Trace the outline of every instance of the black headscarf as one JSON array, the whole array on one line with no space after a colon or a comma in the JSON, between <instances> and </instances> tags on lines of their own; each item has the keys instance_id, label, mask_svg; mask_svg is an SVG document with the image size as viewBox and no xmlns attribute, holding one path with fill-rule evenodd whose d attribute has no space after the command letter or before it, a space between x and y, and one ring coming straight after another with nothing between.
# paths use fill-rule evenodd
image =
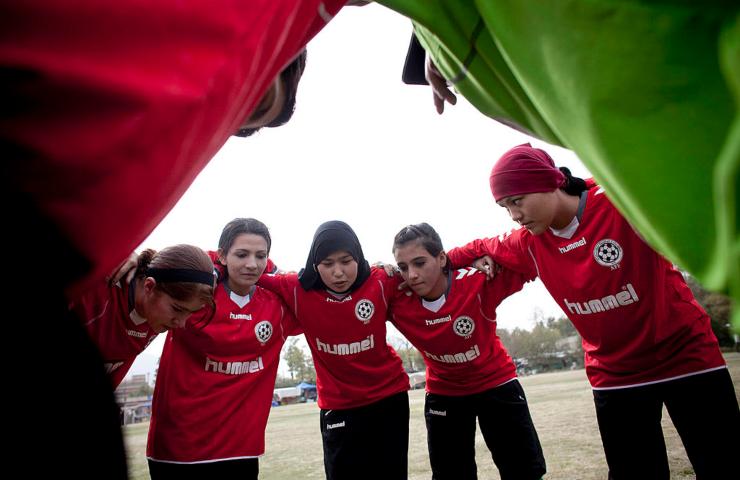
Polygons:
<instances>
[{"instance_id":1,"label":"black headscarf","mask_svg":"<svg viewBox=\"0 0 740 480\"><path fill-rule=\"evenodd\" d=\"M323 289L327 288L321 279L316 267L322 260L337 251L347 251L358 264L357 278L348 291L353 291L364 283L370 275L370 267L364 256L359 240L350 226L343 221L330 221L322 224L316 230L304 269L299 272L298 276L300 283L304 290Z\"/></svg>"}]
</instances>

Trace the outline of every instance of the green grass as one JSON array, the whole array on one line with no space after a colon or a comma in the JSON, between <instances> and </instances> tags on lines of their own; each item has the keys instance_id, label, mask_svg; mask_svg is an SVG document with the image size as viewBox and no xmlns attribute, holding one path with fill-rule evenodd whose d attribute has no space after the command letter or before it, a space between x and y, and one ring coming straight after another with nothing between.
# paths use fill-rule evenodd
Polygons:
<instances>
[{"instance_id":1,"label":"green grass","mask_svg":"<svg viewBox=\"0 0 740 480\"><path fill-rule=\"evenodd\" d=\"M521 378L545 455L548 469L547 480L566 479L602 479L606 477L606 466L595 417L592 394L583 370L543 374ZM318 407L312 403L287 406L272 409L267 429L267 452L260 460L260 480L275 480L295 477L311 479L324 479ZM424 391L410 391L411 420L410 424L409 479L427 479L431 477L426 446L426 434L423 415ZM130 468L130 479L149 479L144 450L148 423L124 427ZM672 475L671 479L687 479L695 477L679 438L665 410L663 423ZM480 478L500 479L482 437L479 432L476 438L477 461ZM735 386L736 394L740 396L740 353L728 353L726 357Z\"/></svg>"}]
</instances>

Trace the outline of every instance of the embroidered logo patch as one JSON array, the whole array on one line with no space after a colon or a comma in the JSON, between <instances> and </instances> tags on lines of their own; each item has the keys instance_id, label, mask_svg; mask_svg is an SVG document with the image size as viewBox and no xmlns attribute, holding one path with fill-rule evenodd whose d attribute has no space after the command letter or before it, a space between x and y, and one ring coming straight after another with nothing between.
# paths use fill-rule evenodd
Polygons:
<instances>
[{"instance_id":1,"label":"embroidered logo patch","mask_svg":"<svg viewBox=\"0 0 740 480\"><path fill-rule=\"evenodd\" d=\"M456 334L462 337L467 338L471 336L475 328L474 322L472 318L467 316L461 316L454 320L453 329Z\"/></svg>"},{"instance_id":2,"label":"embroidered logo patch","mask_svg":"<svg viewBox=\"0 0 740 480\"><path fill-rule=\"evenodd\" d=\"M369 323L370 320L374 313L374 304L370 300L362 299L356 303L355 311L356 317L365 324Z\"/></svg>"},{"instance_id":3,"label":"embroidered logo patch","mask_svg":"<svg viewBox=\"0 0 740 480\"><path fill-rule=\"evenodd\" d=\"M609 239L604 239L595 244L593 255L596 262L603 266L614 268L617 268L623 257L623 249L615 240Z\"/></svg>"},{"instance_id":4,"label":"embroidered logo patch","mask_svg":"<svg viewBox=\"0 0 740 480\"><path fill-rule=\"evenodd\" d=\"M270 322L265 320L258 323L255 327L255 334L257 339L263 344L267 342L271 337L273 333L273 328Z\"/></svg>"}]
</instances>

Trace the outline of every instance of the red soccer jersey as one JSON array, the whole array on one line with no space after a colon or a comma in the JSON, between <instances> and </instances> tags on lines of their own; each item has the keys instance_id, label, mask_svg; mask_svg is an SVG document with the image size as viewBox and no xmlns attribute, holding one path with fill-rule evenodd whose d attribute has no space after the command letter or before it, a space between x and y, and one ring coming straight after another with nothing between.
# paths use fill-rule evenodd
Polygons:
<instances>
[{"instance_id":1,"label":"red soccer jersey","mask_svg":"<svg viewBox=\"0 0 740 480\"><path fill-rule=\"evenodd\" d=\"M496 308L504 298L521 289L527 280L524 275L505 269L488 282L485 275L472 267L453 271L449 277L450 283L444 304L436 313L428 309L422 303L422 299L408 290L400 293L393 299L391 309L391 321L406 338L422 353L426 366L426 390L431 393L454 396L469 395L490 389L516 378L516 367L496 333Z\"/></svg>"},{"instance_id":2,"label":"red soccer jersey","mask_svg":"<svg viewBox=\"0 0 740 480\"><path fill-rule=\"evenodd\" d=\"M166 339L157 375L146 455L153 460L169 462L192 463L255 457L263 454L265 449L264 435L270 409L281 349L287 336L300 333L292 315L275 294L257 287L248 303L241 308L232 298L223 284L219 284L214 298L217 308L213 319L205 327L193 326L170 331Z\"/></svg>"},{"instance_id":3,"label":"red soccer jersey","mask_svg":"<svg viewBox=\"0 0 740 480\"><path fill-rule=\"evenodd\" d=\"M77 299L70 302L70 307L82 321L89 335L100 351L105 367L111 378L113 389L119 385L132 365L137 355L142 352L157 335L149 326L145 319L139 316L129 304L130 284L110 286L105 281L100 284Z\"/></svg>"},{"instance_id":4,"label":"red soccer jersey","mask_svg":"<svg viewBox=\"0 0 740 480\"><path fill-rule=\"evenodd\" d=\"M268 276L260 277L259 284L279 294L294 313L303 330L312 353L317 375L318 406L323 409L345 409L358 407L372 403L409 389L409 380L403 368L401 359L386 342L386 325L388 300L397 289L398 279L387 276L384 270L373 267L370 277L359 288L340 300L325 290L314 290L306 291L301 287L296 274Z\"/></svg>"},{"instance_id":5,"label":"red soccer jersey","mask_svg":"<svg viewBox=\"0 0 740 480\"><path fill-rule=\"evenodd\" d=\"M204 2L199 0L115 1L28 0L3 3L0 19L0 66L8 73L3 84L5 94L15 102L3 111L0 128L8 184L18 189L71 240L72 245L91 262L88 281L102 278L144 239L175 204L201 170L254 109L273 80L320 29L336 14L346 0L265 0ZM72 293L73 297L83 292L87 282L79 283Z\"/></svg>"},{"instance_id":6,"label":"red soccer jersey","mask_svg":"<svg viewBox=\"0 0 740 480\"><path fill-rule=\"evenodd\" d=\"M612 204L599 186L593 186L588 192L585 208L578 226L570 239L561 238L548 231L535 237L522 227L499 237L474 241L463 247L454 249L448 254L453 265L466 265L479 256L487 254L506 267L525 272L535 272L582 336L588 378L595 389L628 387L662 381L724 367L725 363L710 325L710 319L696 301L681 274L664 258L647 245Z\"/></svg>"}]
</instances>

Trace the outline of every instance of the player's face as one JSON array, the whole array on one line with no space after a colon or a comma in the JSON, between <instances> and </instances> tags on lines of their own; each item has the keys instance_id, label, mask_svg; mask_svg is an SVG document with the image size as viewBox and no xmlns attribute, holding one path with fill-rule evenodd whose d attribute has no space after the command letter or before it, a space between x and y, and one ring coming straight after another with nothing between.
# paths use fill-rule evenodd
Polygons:
<instances>
[{"instance_id":1,"label":"player's face","mask_svg":"<svg viewBox=\"0 0 740 480\"><path fill-rule=\"evenodd\" d=\"M330 290L340 293L347 291L353 284L357 278L358 270L358 264L348 251L337 251L323 259L316 267L322 281Z\"/></svg>"},{"instance_id":2,"label":"player's face","mask_svg":"<svg viewBox=\"0 0 740 480\"><path fill-rule=\"evenodd\" d=\"M284 84L279 75L273 82L261 99L259 103L248 119L242 124L241 128L260 128L266 126L276 119L281 112L286 101L287 97Z\"/></svg>"},{"instance_id":3,"label":"player's face","mask_svg":"<svg viewBox=\"0 0 740 480\"><path fill-rule=\"evenodd\" d=\"M554 191L551 192L541 192L510 196L502 199L496 203L505 208L506 208L512 219L528 230L534 235L538 235L543 233L554 223L557 205L557 199Z\"/></svg>"},{"instance_id":4,"label":"player's face","mask_svg":"<svg viewBox=\"0 0 740 480\"><path fill-rule=\"evenodd\" d=\"M443 269L447 261L445 253L441 251L437 256L432 256L419 241L412 241L397 247L394 251L395 260L403 278L415 294L430 300L434 300L440 297L446 290L447 284Z\"/></svg>"},{"instance_id":5,"label":"player's face","mask_svg":"<svg viewBox=\"0 0 740 480\"><path fill-rule=\"evenodd\" d=\"M150 277L145 279L145 316L150 327L154 332L159 333L175 328L180 328L184 327L187 320L191 315L204 307L203 301L196 296L187 301L181 301L177 300L160 290L156 288L156 281Z\"/></svg>"},{"instance_id":6,"label":"player's face","mask_svg":"<svg viewBox=\"0 0 740 480\"><path fill-rule=\"evenodd\" d=\"M266 266L268 255L268 246L265 238L256 234L245 233L237 236L226 255L220 251L219 255L220 262L226 266L228 275L227 284L230 290L240 295L247 295L264 271Z\"/></svg>"}]
</instances>

